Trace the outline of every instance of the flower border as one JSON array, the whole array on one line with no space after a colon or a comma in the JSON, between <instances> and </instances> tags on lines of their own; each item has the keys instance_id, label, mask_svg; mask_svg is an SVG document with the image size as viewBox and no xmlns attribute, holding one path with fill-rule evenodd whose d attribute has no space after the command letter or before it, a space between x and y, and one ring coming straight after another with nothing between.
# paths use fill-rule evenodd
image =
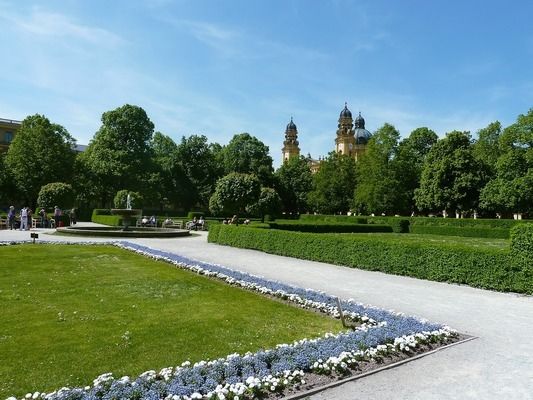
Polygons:
<instances>
[{"instance_id":1,"label":"flower border","mask_svg":"<svg viewBox=\"0 0 533 400\"><path fill-rule=\"evenodd\" d=\"M279 344L275 348L242 355L232 354L224 358L192 364L187 361L177 367L165 368L158 372L149 370L133 380L127 376L116 380L110 373L101 375L93 381L93 385L82 388L63 388L50 393L35 392L26 394L25 399L71 400L122 399L163 399L167 400L218 399L228 399L239 400L265 397L270 393L281 393L287 388L304 384L307 373L330 375L348 375L362 363L371 361L382 362L385 357L401 354L411 354L422 345L446 343L458 333L448 327L398 313L364 305L350 299L341 302L344 315L359 324L352 332L330 333L318 339L303 339L290 344ZM111 245L203 275L221 280L229 284L292 302L303 308L313 309L339 319L335 297L322 292L297 287L218 265L198 261L172 253L125 241L103 242L64 242L40 241L39 244L80 245ZM0 242L0 246L27 243L31 241ZM11 397L6 400L17 400Z\"/></svg>"}]
</instances>

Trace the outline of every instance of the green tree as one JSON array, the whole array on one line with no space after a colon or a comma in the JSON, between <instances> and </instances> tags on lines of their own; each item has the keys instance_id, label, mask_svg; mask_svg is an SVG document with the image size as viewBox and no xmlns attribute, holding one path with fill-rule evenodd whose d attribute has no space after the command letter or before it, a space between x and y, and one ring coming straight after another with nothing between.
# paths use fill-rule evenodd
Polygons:
<instances>
[{"instance_id":1,"label":"green tree","mask_svg":"<svg viewBox=\"0 0 533 400\"><path fill-rule=\"evenodd\" d=\"M477 133L478 137L476 141L474 142L473 147L474 156L484 165L484 168L492 177L495 173L496 163L501 153L500 148L499 141L502 131L501 123L497 121L489 124L486 128L480 129Z\"/></svg>"},{"instance_id":2,"label":"green tree","mask_svg":"<svg viewBox=\"0 0 533 400\"><path fill-rule=\"evenodd\" d=\"M447 134L445 138L439 140L430 150L425 161L421 177L420 187L415 192L415 198L417 206L420 210L437 210L458 211L462 212L476 209L478 205L479 193L486 182L486 177L483 173L482 164L474 157L473 148L469 132L454 131Z\"/></svg>"},{"instance_id":3,"label":"green tree","mask_svg":"<svg viewBox=\"0 0 533 400\"><path fill-rule=\"evenodd\" d=\"M263 222L266 215L274 217L278 214L281 209L281 200L279 195L274 189L262 187L259 197L257 202L247 207L247 212L253 215L260 216Z\"/></svg>"},{"instance_id":4,"label":"green tree","mask_svg":"<svg viewBox=\"0 0 533 400\"><path fill-rule=\"evenodd\" d=\"M363 213L393 213L405 209L406 198L397 175L397 170L394 165L398 151L399 132L391 124L386 124L377 130L369 141L366 151L360 158L356 166L357 186L354 197L354 205L357 211Z\"/></svg>"},{"instance_id":5,"label":"green tree","mask_svg":"<svg viewBox=\"0 0 533 400\"><path fill-rule=\"evenodd\" d=\"M121 188L126 188L148 194L155 188L149 184L152 171L153 173L152 154L150 144L153 134L154 126L143 109L137 106L127 104L114 110L103 113L102 118L102 125L80 159L80 164L88 170L87 176L91 180L87 182L91 187L84 186L83 189L91 195L96 196L102 206L109 205L115 193Z\"/></svg>"},{"instance_id":6,"label":"green tree","mask_svg":"<svg viewBox=\"0 0 533 400\"><path fill-rule=\"evenodd\" d=\"M312 210L325 214L344 213L349 210L353 200L353 194L356 186L355 167L355 162L353 158L349 156L332 152L321 162L319 171L313 177L313 188L308 197L309 205Z\"/></svg>"},{"instance_id":7,"label":"green tree","mask_svg":"<svg viewBox=\"0 0 533 400\"><path fill-rule=\"evenodd\" d=\"M175 208L183 207L188 210L196 201L196 193L193 184L187 176L182 166L182 160L180 160L178 152L178 146L170 137L156 131L151 144L155 171L152 176L153 184L156 188L148 200L152 203L158 203L162 209L165 203L171 204Z\"/></svg>"},{"instance_id":8,"label":"green tree","mask_svg":"<svg viewBox=\"0 0 533 400\"><path fill-rule=\"evenodd\" d=\"M61 208L67 208L71 207L74 203L74 192L72 186L69 184L61 182L54 182L42 186L39 192L37 203L39 207L49 208L57 205Z\"/></svg>"},{"instance_id":9,"label":"green tree","mask_svg":"<svg viewBox=\"0 0 533 400\"><path fill-rule=\"evenodd\" d=\"M232 214L241 215L245 212L247 208L258 202L261 191L260 183L258 179L255 175L237 173L233 172L223 177L218 180L216 186L215 191L210 199L209 206L211 212L216 215L230 215Z\"/></svg>"},{"instance_id":10,"label":"green tree","mask_svg":"<svg viewBox=\"0 0 533 400\"><path fill-rule=\"evenodd\" d=\"M275 173L275 187L281 199L283 210L288 214L300 214L308 210L307 199L309 194L312 189L313 181L312 174L309 167L308 160L303 157L291 157L288 161L284 162Z\"/></svg>"},{"instance_id":11,"label":"green tree","mask_svg":"<svg viewBox=\"0 0 533 400\"><path fill-rule=\"evenodd\" d=\"M273 175L272 159L269 154L269 148L265 144L255 137L247 133L242 133L234 136L227 146L224 147L222 151L225 173L237 172L247 174L253 174L257 176L263 186L271 186Z\"/></svg>"},{"instance_id":12,"label":"green tree","mask_svg":"<svg viewBox=\"0 0 533 400\"><path fill-rule=\"evenodd\" d=\"M399 186L399 199L398 203L401 207L397 208L399 212L409 213L415 210L416 206L414 198L414 192L420 185L420 180L425 160L429 152L438 139L437 133L426 127L414 129L409 136L400 142L394 164L395 173Z\"/></svg>"},{"instance_id":13,"label":"green tree","mask_svg":"<svg viewBox=\"0 0 533 400\"><path fill-rule=\"evenodd\" d=\"M192 135L188 137L182 137L181 143L177 146L177 159L188 180L191 184L191 193L194 204L198 203L203 208L208 207L210 198L214 191L216 182L222 175L222 170L217 162L215 151L219 150L216 145L209 145L206 137L202 135Z\"/></svg>"},{"instance_id":14,"label":"green tree","mask_svg":"<svg viewBox=\"0 0 533 400\"><path fill-rule=\"evenodd\" d=\"M506 212L522 213L533 211L533 108L525 115L519 115L516 122L504 130L500 136L498 142L500 154L495 165L495 175L483 189L480 195L480 203L484 209L501 213Z\"/></svg>"},{"instance_id":15,"label":"green tree","mask_svg":"<svg viewBox=\"0 0 533 400\"><path fill-rule=\"evenodd\" d=\"M22 121L22 125L10 146L5 161L6 168L10 171L15 186L25 201L35 205L41 186L51 182L70 182L75 155L74 149L75 141L65 128L57 124L51 123L46 117L37 114L27 117Z\"/></svg>"}]
</instances>

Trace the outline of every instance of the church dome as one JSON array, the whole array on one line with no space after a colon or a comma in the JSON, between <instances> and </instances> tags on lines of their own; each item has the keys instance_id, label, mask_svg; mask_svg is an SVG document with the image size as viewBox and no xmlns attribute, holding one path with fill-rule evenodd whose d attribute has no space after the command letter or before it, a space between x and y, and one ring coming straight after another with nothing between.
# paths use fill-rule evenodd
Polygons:
<instances>
[{"instance_id":1,"label":"church dome","mask_svg":"<svg viewBox=\"0 0 533 400\"><path fill-rule=\"evenodd\" d=\"M356 118L354 122L354 128L358 128L365 129L365 121L363 117L362 118L360 111L359 114Z\"/></svg>"},{"instance_id":2,"label":"church dome","mask_svg":"<svg viewBox=\"0 0 533 400\"><path fill-rule=\"evenodd\" d=\"M345 103L345 107L344 108L341 112L340 114L340 118L352 118L352 114L350 110L347 107L347 103Z\"/></svg>"},{"instance_id":3,"label":"church dome","mask_svg":"<svg viewBox=\"0 0 533 400\"><path fill-rule=\"evenodd\" d=\"M354 130L354 137L357 145L358 144L366 145L370 139L372 135L369 131L363 128L357 128L355 129Z\"/></svg>"},{"instance_id":4,"label":"church dome","mask_svg":"<svg viewBox=\"0 0 533 400\"><path fill-rule=\"evenodd\" d=\"M291 120L290 122L287 126L286 129L287 131L292 130L297 130L297 128L293 121L292 117L291 116Z\"/></svg>"}]
</instances>

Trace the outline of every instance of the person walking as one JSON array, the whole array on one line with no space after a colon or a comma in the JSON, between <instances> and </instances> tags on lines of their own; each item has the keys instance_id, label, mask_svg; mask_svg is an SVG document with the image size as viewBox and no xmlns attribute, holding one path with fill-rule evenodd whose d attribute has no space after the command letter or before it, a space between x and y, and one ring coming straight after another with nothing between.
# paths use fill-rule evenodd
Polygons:
<instances>
[{"instance_id":1,"label":"person walking","mask_svg":"<svg viewBox=\"0 0 533 400\"><path fill-rule=\"evenodd\" d=\"M10 230L13 230L15 227L15 217L16 215L15 208L14 206L10 206L8 214L8 225Z\"/></svg>"},{"instance_id":2,"label":"person walking","mask_svg":"<svg viewBox=\"0 0 533 400\"><path fill-rule=\"evenodd\" d=\"M27 230L28 228L27 224L28 222L28 211L27 207L23 207L21 210L20 215L20 230Z\"/></svg>"},{"instance_id":3,"label":"person walking","mask_svg":"<svg viewBox=\"0 0 533 400\"><path fill-rule=\"evenodd\" d=\"M61 213L61 209L56 205L54 208L54 214L55 228L58 228L60 225Z\"/></svg>"},{"instance_id":4,"label":"person walking","mask_svg":"<svg viewBox=\"0 0 533 400\"><path fill-rule=\"evenodd\" d=\"M75 208L72 208L70 212L70 223L71 225L75 225L77 223L76 212Z\"/></svg>"},{"instance_id":5,"label":"person walking","mask_svg":"<svg viewBox=\"0 0 533 400\"><path fill-rule=\"evenodd\" d=\"M41 227L43 228L47 228L47 216L45 208L43 208L45 207L41 208L39 212L41 223Z\"/></svg>"}]
</instances>

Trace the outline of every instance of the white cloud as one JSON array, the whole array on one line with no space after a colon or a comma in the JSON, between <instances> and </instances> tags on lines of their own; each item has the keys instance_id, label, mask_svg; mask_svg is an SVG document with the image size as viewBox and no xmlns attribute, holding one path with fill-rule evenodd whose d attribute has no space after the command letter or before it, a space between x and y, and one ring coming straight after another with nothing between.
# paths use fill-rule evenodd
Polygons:
<instances>
[{"instance_id":1,"label":"white cloud","mask_svg":"<svg viewBox=\"0 0 533 400\"><path fill-rule=\"evenodd\" d=\"M92 44L109 47L122 44L124 41L120 36L108 30L79 23L65 15L59 13L46 11L36 7L32 8L28 15L21 13L15 13L0 4L0 18L8 22L18 30L23 33L35 37L69 39L80 40Z\"/></svg>"}]
</instances>

